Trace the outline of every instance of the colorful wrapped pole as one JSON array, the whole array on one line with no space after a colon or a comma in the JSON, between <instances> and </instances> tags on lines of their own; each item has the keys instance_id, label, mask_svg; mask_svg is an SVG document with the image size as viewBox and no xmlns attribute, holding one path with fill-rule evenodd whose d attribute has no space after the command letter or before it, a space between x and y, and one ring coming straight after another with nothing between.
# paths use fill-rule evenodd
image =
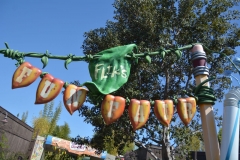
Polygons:
<instances>
[{"instance_id":1,"label":"colorful wrapped pole","mask_svg":"<svg viewBox=\"0 0 240 160\"><path fill-rule=\"evenodd\" d=\"M220 158L220 153L218 141L217 136L216 125L215 125L213 109L211 104L199 104L200 111L202 124L203 136L205 146L206 156L207 160L219 160ZM209 71L209 70L206 63L206 55L201 44L196 44L191 50L191 60L193 64L193 73L195 78L196 84L197 85L198 85L205 80L208 79ZM204 85L210 87L209 82L206 82Z\"/></svg>"},{"instance_id":2,"label":"colorful wrapped pole","mask_svg":"<svg viewBox=\"0 0 240 160\"><path fill-rule=\"evenodd\" d=\"M235 90L231 90L225 97L224 103L223 122L222 133L221 152L221 157L220 155L221 160L233 160L238 159L239 152L238 148L239 144L239 121L240 115L239 117L240 108L239 110L240 104L239 105L240 95L240 89L233 89Z\"/></svg>"}]
</instances>

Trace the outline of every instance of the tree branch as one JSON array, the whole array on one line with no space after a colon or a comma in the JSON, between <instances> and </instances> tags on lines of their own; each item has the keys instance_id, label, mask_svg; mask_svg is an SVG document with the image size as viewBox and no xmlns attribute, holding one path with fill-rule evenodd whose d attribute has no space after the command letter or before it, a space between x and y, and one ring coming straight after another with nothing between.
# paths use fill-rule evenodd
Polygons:
<instances>
[{"instance_id":1,"label":"tree branch","mask_svg":"<svg viewBox=\"0 0 240 160\"><path fill-rule=\"evenodd\" d=\"M186 90L190 81L192 73L190 72L189 72L187 81L185 86L185 90Z\"/></svg>"},{"instance_id":2,"label":"tree branch","mask_svg":"<svg viewBox=\"0 0 240 160\"><path fill-rule=\"evenodd\" d=\"M164 94L164 99L167 99L167 95L169 86L169 82L170 78L169 80L169 74L167 68L165 72L166 80Z\"/></svg>"}]
</instances>

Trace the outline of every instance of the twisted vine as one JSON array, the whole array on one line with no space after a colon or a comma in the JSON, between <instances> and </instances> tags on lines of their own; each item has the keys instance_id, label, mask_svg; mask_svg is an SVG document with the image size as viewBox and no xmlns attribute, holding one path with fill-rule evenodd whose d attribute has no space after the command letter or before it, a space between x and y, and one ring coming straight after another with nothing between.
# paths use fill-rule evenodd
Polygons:
<instances>
[{"instance_id":1,"label":"twisted vine","mask_svg":"<svg viewBox=\"0 0 240 160\"><path fill-rule=\"evenodd\" d=\"M17 66L21 65L24 61L25 56L26 57L41 58L41 62L43 63L43 68L45 68L46 67L48 63L48 59L54 59L65 60L65 61L64 65L67 70L68 68L68 64L69 64L73 61L84 61L88 62L94 59L97 59L101 57L101 55L93 55L89 54L85 56L75 56L74 54L70 54L66 56L53 55L47 51L45 52L47 53L40 53L30 52L28 53L20 52L17 50L10 49L7 43L5 43L6 49L4 49L0 50L0 53L5 55L4 56L12 59L17 60L16 66ZM199 44L201 44L206 51L213 53L219 53L221 56L226 57L237 70L240 74L240 70L235 64L226 54L219 52L213 51L208 48L204 45L200 43L194 43L182 47L165 50L163 47L160 47L158 51L152 52L149 51L145 53L137 53L133 52L126 55L124 57L129 58L133 61L138 62L139 57L140 58L145 58L150 64L151 62L151 56L158 55L163 59L169 54L172 53L176 55L178 61L182 56L182 50L189 49L191 49L194 45ZM197 102L197 104L207 103L214 104L216 100L215 96L213 94L213 89L207 86L203 86L206 82L210 81L215 78L211 78L204 81L200 84L193 90L193 94L188 93L185 91L186 94L191 96L195 98ZM174 98L173 99L174 104L176 104L178 99ZM154 104L154 102L150 100L150 104Z\"/></svg>"},{"instance_id":2,"label":"twisted vine","mask_svg":"<svg viewBox=\"0 0 240 160\"><path fill-rule=\"evenodd\" d=\"M25 57L40 58L41 58L41 62L43 63L43 68L45 68L46 67L48 63L48 59L54 59L65 60L65 61L64 65L67 70L67 65L73 61L84 61L88 62L92 60L93 59L97 59L101 57L101 55L93 55L89 54L85 56L76 56L72 54L66 55L68 56L53 55L47 51L44 53L38 53L32 52L26 53L17 51L17 50L10 49L7 43L5 43L6 49L2 49L0 50L0 54L4 54L4 57L6 57L17 60L18 62L16 65L17 67L23 63ZM164 59L167 54L172 53L176 55L178 61L182 57L182 53L181 50L190 49L196 44L191 44L189 45L185 45L187 46L177 48L165 50L164 48L160 47L159 51L154 52L138 53L138 50L137 53L133 53L135 52L130 53L125 56L126 58L130 58L135 61L138 62L138 58L143 57L150 63L151 63L151 56L158 55L159 55Z\"/></svg>"}]
</instances>

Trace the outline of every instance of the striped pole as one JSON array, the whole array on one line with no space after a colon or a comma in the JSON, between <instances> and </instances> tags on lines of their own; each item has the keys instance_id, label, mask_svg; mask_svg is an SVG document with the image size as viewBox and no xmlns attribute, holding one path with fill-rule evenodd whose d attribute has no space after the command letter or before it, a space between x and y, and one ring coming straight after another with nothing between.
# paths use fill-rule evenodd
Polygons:
<instances>
[{"instance_id":1,"label":"striped pole","mask_svg":"<svg viewBox=\"0 0 240 160\"><path fill-rule=\"evenodd\" d=\"M221 157L220 155L221 160L238 160L239 150L239 125L240 111L239 106L240 108L240 90L239 88L230 91L226 94L224 102L223 122L222 132L221 151Z\"/></svg>"},{"instance_id":2,"label":"striped pole","mask_svg":"<svg viewBox=\"0 0 240 160\"><path fill-rule=\"evenodd\" d=\"M217 136L215 121L214 117L213 108L211 104L201 104L197 105L199 106L201 118L203 134L203 138L205 146L206 156L207 160L219 160L220 158L220 151ZM206 55L203 49L202 45L198 44L194 46L193 47L190 52L191 54L191 60L194 68L193 69L193 73L195 78L196 84L197 85L198 85L205 80L208 79L209 71L206 61ZM203 85L210 87L209 81Z\"/></svg>"}]
</instances>

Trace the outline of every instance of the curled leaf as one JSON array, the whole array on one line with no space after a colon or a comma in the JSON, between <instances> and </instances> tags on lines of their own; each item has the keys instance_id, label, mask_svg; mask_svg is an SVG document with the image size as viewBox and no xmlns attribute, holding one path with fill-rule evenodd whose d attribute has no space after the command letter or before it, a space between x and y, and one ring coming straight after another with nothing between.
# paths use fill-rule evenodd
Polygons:
<instances>
[{"instance_id":1,"label":"curled leaf","mask_svg":"<svg viewBox=\"0 0 240 160\"><path fill-rule=\"evenodd\" d=\"M43 70L45 68L48 63L48 57L47 56L43 56L41 59L41 61L43 64Z\"/></svg>"},{"instance_id":2,"label":"curled leaf","mask_svg":"<svg viewBox=\"0 0 240 160\"><path fill-rule=\"evenodd\" d=\"M69 58L65 61L64 67L65 66L66 69L69 69L67 68L68 64L72 62L72 60L73 59Z\"/></svg>"},{"instance_id":3,"label":"curled leaf","mask_svg":"<svg viewBox=\"0 0 240 160\"><path fill-rule=\"evenodd\" d=\"M148 55L145 57L149 64L150 62L151 64L151 57Z\"/></svg>"},{"instance_id":4,"label":"curled leaf","mask_svg":"<svg viewBox=\"0 0 240 160\"><path fill-rule=\"evenodd\" d=\"M163 60L166 54L166 52L163 47L160 47L159 51L160 55L160 56Z\"/></svg>"},{"instance_id":5,"label":"curled leaf","mask_svg":"<svg viewBox=\"0 0 240 160\"><path fill-rule=\"evenodd\" d=\"M7 49L9 49L8 43L6 42L4 43Z\"/></svg>"},{"instance_id":6,"label":"curled leaf","mask_svg":"<svg viewBox=\"0 0 240 160\"><path fill-rule=\"evenodd\" d=\"M175 50L174 53L176 54L177 58L178 61L182 56L182 52L179 50Z\"/></svg>"},{"instance_id":7,"label":"curled leaf","mask_svg":"<svg viewBox=\"0 0 240 160\"><path fill-rule=\"evenodd\" d=\"M161 51L160 55L162 59L164 59L166 52L165 51Z\"/></svg>"}]
</instances>

